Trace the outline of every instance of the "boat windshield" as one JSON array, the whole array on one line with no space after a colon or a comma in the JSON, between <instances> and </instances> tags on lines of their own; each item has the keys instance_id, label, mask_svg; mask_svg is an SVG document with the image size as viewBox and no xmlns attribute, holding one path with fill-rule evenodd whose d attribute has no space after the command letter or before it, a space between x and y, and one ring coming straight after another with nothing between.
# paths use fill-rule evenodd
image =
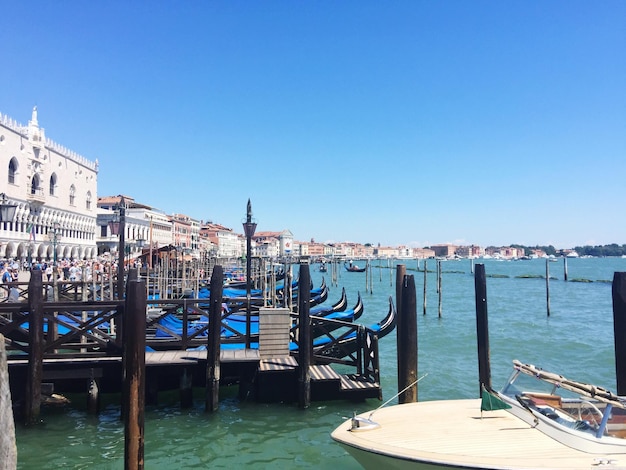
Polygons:
<instances>
[{"instance_id":1,"label":"boat windshield","mask_svg":"<svg viewBox=\"0 0 626 470\"><path fill-rule=\"evenodd\" d=\"M599 438L606 435L622 438L626 437L626 411L622 406L618 398L611 400L598 396L591 396L588 392L590 386L573 382L559 376L562 382L554 381L555 376L548 373L540 372L533 374L516 368L514 372L500 393L518 403L536 416L540 415L567 428L592 434ZM580 384L581 393L575 391Z\"/></svg>"},{"instance_id":2,"label":"boat windshield","mask_svg":"<svg viewBox=\"0 0 626 470\"><path fill-rule=\"evenodd\" d=\"M530 393L550 395L557 395L563 398L575 399L580 398L579 394L561 388L556 385L536 377L521 372L516 370L502 389L501 393L515 399L516 396Z\"/></svg>"}]
</instances>

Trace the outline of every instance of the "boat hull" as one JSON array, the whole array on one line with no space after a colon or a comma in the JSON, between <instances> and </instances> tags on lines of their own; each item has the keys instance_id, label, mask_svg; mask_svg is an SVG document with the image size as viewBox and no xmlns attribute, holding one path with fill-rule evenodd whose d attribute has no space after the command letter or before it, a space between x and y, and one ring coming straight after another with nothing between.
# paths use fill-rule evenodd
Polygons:
<instances>
[{"instance_id":1,"label":"boat hull","mask_svg":"<svg viewBox=\"0 0 626 470\"><path fill-rule=\"evenodd\" d=\"M440 470L443 468L450 470L468 470L468 467L445 466L412 460L396 458L391 456L362 450L342 444L340 444L364 469L369 470Z\"/></svg>"},{"instance_id":2,"label":"boat hull","mask_svg":"<svg viewBox=\"0 0 626 470\"><path fill-rule=\"evenodd\" d=\"M444 466L409 460L395 458L388 455L373 453L342 444L340 445L358 462L367 470L440 470L444 468L451 470L459 470L463 468L467 470L467 467L454 467Z\"/></svg>"}]
</instances>

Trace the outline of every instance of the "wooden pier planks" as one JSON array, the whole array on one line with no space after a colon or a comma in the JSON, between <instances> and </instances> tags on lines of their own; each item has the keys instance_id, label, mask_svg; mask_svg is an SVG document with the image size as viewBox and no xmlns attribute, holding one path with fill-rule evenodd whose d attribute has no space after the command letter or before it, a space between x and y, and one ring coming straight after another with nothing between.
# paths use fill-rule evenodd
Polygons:
<instances>
[{"instance_id":1,"label":"wooden pier planks","mask_svg":"<svg viewBox=\"0 0 626 470\"><path fill-rule=\"evenodd\" d=\"M266 380L261 379L262 387L268 389L261 393L270 398L275 392L276 384L295 380L298 363L294 356L261 359L258 349L228 349L220 351L220 360L223 365L230 364L236 367L239 364L258 364L258 377L268 376ZM354 374L339 374L330 365L310 365L311 382L318 384L327 383L323 387L330 388L329 383L336 382L336 390L329 394L327 389L322 398L315 396L311 398L316 401L331 399L354 398L376 398L381 384L365 380ZM121 366L121 357L101 357L86 358L45 358L43 364L43 375L45 380L75 378L92 376L101 377ZM199 349L198 351L151 351L145 353L145 364L147 369L176 368L187 366L200 367L206 362L207 352ZM27 359L9 360L9 369L26 367ZM288 395L279 401L287 400L292 395ZM319 388L314 385L313 391ZM284 375L283 379L277 378Z\"/></svg>"}]
</instances>

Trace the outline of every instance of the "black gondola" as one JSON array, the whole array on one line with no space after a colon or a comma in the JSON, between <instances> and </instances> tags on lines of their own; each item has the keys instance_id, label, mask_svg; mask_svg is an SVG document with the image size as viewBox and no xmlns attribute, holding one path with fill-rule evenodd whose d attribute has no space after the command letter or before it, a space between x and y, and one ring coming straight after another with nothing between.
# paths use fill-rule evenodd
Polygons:
<instances>
[{"instance_id":1,"label":"black gondola","mask_svg":"<svg viewBox=\"0 0 626 470\"><path fill-rule=\"evenodd\" d=\"M357 264L352 264L352 262L351 261L349 265L345 263L344 264L345 269L349 272L364 272L366 269L366 267L361 268L356 265Z\"/></svg>"}]
</instances>

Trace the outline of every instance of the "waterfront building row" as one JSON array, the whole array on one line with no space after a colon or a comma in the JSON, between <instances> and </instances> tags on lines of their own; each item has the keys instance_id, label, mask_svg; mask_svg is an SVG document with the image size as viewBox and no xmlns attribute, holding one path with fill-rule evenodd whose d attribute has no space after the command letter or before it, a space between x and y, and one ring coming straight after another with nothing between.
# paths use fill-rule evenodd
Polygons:
<instances>
[{"instance_id":1,"label":"waterfront building row","mask_svg":"<svg viewBox=\"0 0 626 470\"><path fill-rule=\"evenodd\" d=\"M113 234L111 224L119 215L119 208L123 204L125 208L125 257L134 258L147 251L169 247L192 259L203 259L207 257L242 258L246 250L246 238L232 229L212 222L206 222L178 213L169 215L128 195L98 197L98 160L92 161L50 140L39 123L36 106L26 127L0 112L0 192L5 198L5 202L17 206L13 220L0 222L0 259L51 261L59 259L91 259L108 254L114 258L119 256L119 237ZM288 229L277 232L257 232L252 239L252 256L270 258L293 257L360 259L358 258L428 258L481 257L486 255L505 258L518 258L524 256L523 250L511 247L485 249L477 246L437 245L426 248L376 246L351 242L327 243L298 241Z\"/></svg>"}]
</instances>

